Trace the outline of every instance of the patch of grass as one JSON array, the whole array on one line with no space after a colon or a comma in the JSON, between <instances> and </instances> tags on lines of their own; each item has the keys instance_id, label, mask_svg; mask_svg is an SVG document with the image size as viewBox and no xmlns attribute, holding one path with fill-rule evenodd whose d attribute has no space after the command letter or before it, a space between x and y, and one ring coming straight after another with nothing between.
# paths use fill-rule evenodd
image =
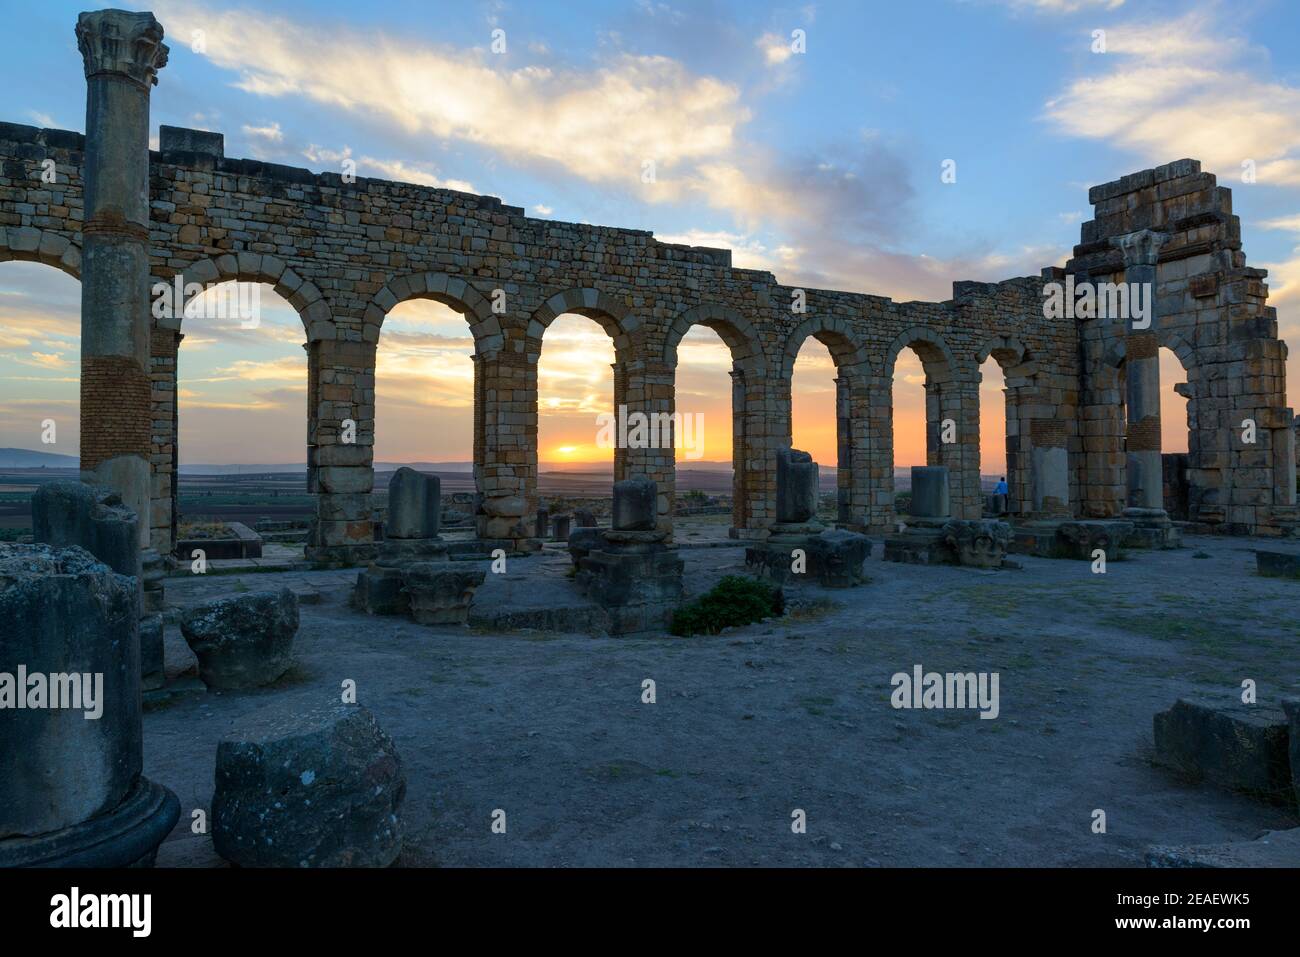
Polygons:
<instances>
[{"instance_id":1,"label":"patch of grass","mask_svg":"<svg viewBox=\"0 0 1300 957\"><path fill-rule=\"evenodd\" d=\"M800 703L809 715L819 716L825 713L823 708L833 705L835 701L834 697L820 696L800 698Z\"/></svg>"},{"instance_id":2,"label":"patch of grass","mask_svg":"<svg viewBox=\"0 0 1300 957\"><path fill-rule=\"evenodd\" d=\"M697 599L677 609L673 616L670 631L675 636L683 637L698 634L718 634L723 628L751 624L784 613L784 597L780 589L758 579L733 575L723 577L714 588Z\"/></svg>"}]
</instances>

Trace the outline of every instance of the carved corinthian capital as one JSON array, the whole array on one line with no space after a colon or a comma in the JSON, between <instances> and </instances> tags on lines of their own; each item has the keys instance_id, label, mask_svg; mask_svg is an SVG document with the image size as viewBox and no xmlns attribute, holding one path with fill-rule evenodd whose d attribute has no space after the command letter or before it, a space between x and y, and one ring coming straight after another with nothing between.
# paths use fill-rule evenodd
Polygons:
<instances>
[{"instance_id":1,"label":"carved corinthian capital","mask_svg":"<svg viewBox=\"0 0 1300 957\"><path fill-rule=\"evenodd\" d=\"M157 73L167 62L168 48L162 41L164 32L160 23L149 12L130 12L111 9L80 13L75 30L79 49L83 56L86 78L105 73L124 76L147 88L157 82Z\"/></svg>"},{"instance_id":2,"label":"carved corinthian capital","mask_svg":"<svg viewBox=\"0 0 1300 957\"><path fill-rule=\"evenodd\" d=\"M1160 248L1169 238L1167 234L1148 229L1144 229L1112 238L1112 244L1121 250L1126 268L1141 265L1155 266L1157 262Z\"/></svg>"}]
</instances>

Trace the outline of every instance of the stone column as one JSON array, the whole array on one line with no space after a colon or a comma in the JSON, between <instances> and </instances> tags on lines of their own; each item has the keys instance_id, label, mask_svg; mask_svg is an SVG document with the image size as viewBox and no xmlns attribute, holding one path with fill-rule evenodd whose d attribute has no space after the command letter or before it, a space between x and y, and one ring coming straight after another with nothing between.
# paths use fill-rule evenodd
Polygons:
<instances>
[{"instance_id":1,"label":"stone column","mask_svg":"<svg viewBox=\"0 0 1300 957\"><path fill-rule=\"evenodd\" d=\"M1069 493L1069 466L1065 423L1058 419L1033 419L1030 426L1032 443L1030 464L1032 505L1031 517L1037 519L1057 519L1071 516Z\"/></svg>"},{"instance_id":2,"label":"stone column","mask_svg":"<svg viewBox=\"0 0 1300 957\"><path fill-rule=\"evenodd\" d=\"M1150 230L1141 230L1112 239L1122 252L1125 266L1124 281L1128 289L1129 315L1125 321L1127 438L1126 445L1127 484L1127 508L1138 509L1163 513L1160 418L1160 391L1156 299L1156 268L1159 251L1167 236ZM1147 318L1137 317L1134 305L1138 288L1148 307Z\"/></svg>"},{"instance_id":3,"label":"stone column","mask_svg":"<svg viewBox=\"0 0 1300 957\"><path fill-rule=\"evenodd\" d=\"M151 411L149 269L149 102L156 74L167 62L168 48L162 43L163 29L151 13L105 10L80 14L75 30L87 80L87 110L85 139L80 412L81 422L81 476L84 482L112 487L138 516L150 516ZM149 545L149 520L139 522L140 546Z\"/></svg>"}]
</instances>

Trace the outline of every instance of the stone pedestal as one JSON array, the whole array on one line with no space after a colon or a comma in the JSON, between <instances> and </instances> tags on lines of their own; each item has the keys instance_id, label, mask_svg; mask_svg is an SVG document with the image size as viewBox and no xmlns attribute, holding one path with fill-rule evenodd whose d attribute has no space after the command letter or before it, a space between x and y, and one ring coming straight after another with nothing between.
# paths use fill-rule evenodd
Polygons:
<instances>
[{"instance_id":1,"label":"stone pedestal","mask_svg":"<svg viewBox=\"0 0 1300 957\"><path fill-rule=\"evenodd\" d=\"M567 542L569 538L571 518L568 514L555 515L552 521L553 536L554 540Z\"/></svg>"},{"instance_id":2,"label":"stone pedestal","mask_svg":"<svg viewBox=\"0 0 1300 957\"><path fill-rule=\"evenodd\" d=\"M767 539L746 548L746 564L756 574L780 584L790 584L806 581L833 588L848 587L866 582L861 566L870 553L871 543L867 536L844 530L828 530L817 521L819 467L808 453L793 449L782 449L777 451L777 521L771 528Z\"/></svg>"},{"instance_id":3,"label":"stone pedestal","mask_svg":"<svg viewBox=\"0 0 1300 957\"><path fill-rule=\"evenodd\" d=\"M1027 522L1014 528L1010 552L1046 558L1061 558L1092 561L1096 550L1102 550L1108 562L1116 560L1121 556L1121 548L1134 529L1133 523L1119 520L1041 520Z\"/></svg>"},{"instance_id":4,"label":"stone pedestal","mask_svg":"<svg viewBox=\"0 0 1300 957\"><path fill-rule=\"evenodd\" d=\"M352 598L353 606L372 615L388 615L407 614L411 609L409 596L405 590L405 569L416 562L447 562L448 551L446 543L440 538L441 504L440 480L435 476L425 475L406 467L397 470L390 479L384 539L378 546L374 560L359 574Z\"/></svg>"},{"instance_id":5,"label":"stone pedestal","mask_svg":"<svg viewBox=\"0 0 1300 957\"><path fill-rule=\"evenodd\" d=\"M656 482L644 476L636 476L614 484L614 528L607 531L579 528L570 533L570 550L577 567L575 580L580 590L600 606L608 617L609 634L623 636L664 633L682 597L684 562L668 541L670 533L655 528L658 495ZM575 538L580 548L575 555Z\"/></svg>"},{"instance_id":6,"label":"stone pedestal","mask_svg":"<svg viewBox=\"0 0 1300 957\"><path fill-rule=\"evenodd\" d=\"M981 568L1002 568L1012 536L1010 524L993 520L960 520L949 517L950 507L948 469L943 466L912 467L912 501L908 522L903 530L885 539L883 560L904 563L927 564L950 564Z\"/></svg>"},{"instance_id":7,"label":"stone pedestal","mask_svg":"<svg viewBox=\"0 0 1300 957\"><path fill-rule=\"evenodd\" d=\"M1124 521L1132 523L1133 529L1122 542L1124 547L1136 549L1172 549L1181 547L1181 532L1172 522L1163 508L1150 508L1128 507L1122 513Z\"/></svg>"},{"instance_id":8,"label":"stone pedestal","mask_svg":"<svg viewBox=\"0 0 1300 957\"><path fill-rule=\"evenodd\" d=\"M837 588L850 587L867 582L862 565L871 552L872 543L869 538L860 534L838 529L789 533L774 527L772 535L765 541L745 548L746 565L757 575L783 585L809 581L824 587ZM802 559L797 561L797 553L802 551Z\"/></svg>"},{"instance_id":9,"label":"stone pedestal","mask_svg":"<svg viewBox=\"0 0 1300 957\"><path fill-rule=\"evenodd\" d=\"M0 866L66 866L117 867L151 864L157 847L178 820L179 805L174 795L142 777L141 679L138 580L116 574L82 548L0 544L0 674L13 676L0 693L16 697L5 707L0 733ZM25 707L15 707L20 694Z\"/></svg>"},{"instance_id":10,"label":"stone pedestal","mask_svg":"<svg viewBox=\"0 0 1300 957\"><path fill-rule=\"evenodd\" d=\"M486 570L449 562L417 562L402 568L402 591L406 598L411 616L417 623L430 625L463 624L467 621L475 590L482 584L486 576Z\"/></svg>"}]
</instances>

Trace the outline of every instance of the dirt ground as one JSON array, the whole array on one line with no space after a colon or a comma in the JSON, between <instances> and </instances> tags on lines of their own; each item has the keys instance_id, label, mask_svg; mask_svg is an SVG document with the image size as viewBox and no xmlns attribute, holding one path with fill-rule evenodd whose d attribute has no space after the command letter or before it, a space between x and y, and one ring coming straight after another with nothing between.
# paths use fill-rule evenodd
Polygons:
<instances>
[{"instance_id":1,"label":"dirt ground","mask_svg":"<svg viewBox=\"0 0 1300 957\"><path fill-rule=\"evenodd\" d=\"M254 692L182 694L145 714L145 773L178 793L184 811L159 864L212 866L210 841L189 834L190 811L210 806L216 743L241 716L263 706L336 699L346 678L396 742L407 773L404 864L454 866L1140 866L1147 846L1249 840L1266 830L1300 825L1292 810L1181 781L1150 764L1152 715L1187 693L1236 695L1243 679L1255 679L1262 704L1300 692L1300 583L1257 577L1250 539L1189 538L1178 552L1135 553L1096 576L1088 563L1018 557L1023 569L991 571L883 563L878 541L867 564L871 583L851 590L794 589L795 613L712 637L619 639L537 633L490 634L365 616L346 605L355 572L302 572L169 579L168 601L180 607L230 592L289 586L321 599L302 606L296 668L274 687ZM1001 715L982 721L976 711L893 709L890 676L919 664L927 671L998 672ZM479 601L524 594L549 603L575 601L563 551L512 561L504 580L483 586ZM743 571L743 548L686 549L688 589L698 594L722 574ZM191 666L178 627L168 628L169 671ZM506 811L506 834L490 830L495 809ZM795 809L806 812L806 834L791 832ZM646 678L655 681L656 704L641 703ZM1091 831L1096 808L1106 812L1106 834Z\"/></svg>"}]
</instances>

